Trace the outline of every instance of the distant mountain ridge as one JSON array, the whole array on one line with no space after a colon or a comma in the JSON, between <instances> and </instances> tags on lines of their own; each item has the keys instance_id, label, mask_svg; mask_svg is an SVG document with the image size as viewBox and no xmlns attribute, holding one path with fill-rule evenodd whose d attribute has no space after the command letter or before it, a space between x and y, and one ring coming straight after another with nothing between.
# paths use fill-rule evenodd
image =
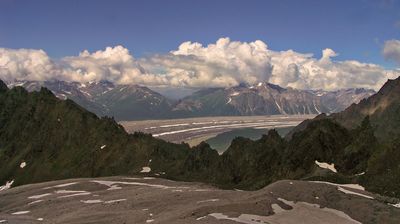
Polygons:
<instances>
[{"instance_id":1,"label":"distant mountain ridge","mask_svg":"<svg viewBox=\"0 0 400 224\"><path fill-rule=\"evenodd\" d=\"M348 89L342 89L334 91L326 91L322 90L310 91L321 98L322 104L326 106L330 112L330 113L334 113L342 111L354 103L358 103L362 100L376 93L374 90L361 88L352 88Z\"/></svg>"},{"instance_id":2,"label":"distant mountain ridge","mask_svg":"<svg viewBox=\"0 0 400 224\"><path fill-rule=\"evenodd\" d=\"M165 111L169 111L172 105L172 101L158 93L153 91L146 87L137 85L116 85L110 82L106 81L82 83L74 82L68 82L55 80L53 81L25 81L15 82L8 85L9 89L15 86L20 86L30 91L38 91L42 87L46 87L56 95L59 99L70 99L99 116L111 116L118 120L147 119L162 117Z\"/></svg>"},{"instance_id":3,"label":"distant mountain ridge","mask_svg":"<svg viewBox=\"0 0 400 224\"><path fill-rule=\"evenodd\" d=\"M372 90L362 89L349 89L333 91L323 91L301 90L290 88L285 88L269 83L261 83L252 86L243 84L234 87L224 88L208 88L202 89L180 100L172 100L146 87L137 85L117 85L107 81L82 83L53 80L54 81L19 81L11 83L7 87L21 86L30 91L38 91L41 87L45 87L52 91L58 98L63 99L69 98L90 111L95 113L99 116L110 116L118 120L135 120L169 118L196 117L206 116L257 115L296 114L309 114L332 113L341 111L350 105L370 96L376 92Z\"/></svg>"}]
</instances>

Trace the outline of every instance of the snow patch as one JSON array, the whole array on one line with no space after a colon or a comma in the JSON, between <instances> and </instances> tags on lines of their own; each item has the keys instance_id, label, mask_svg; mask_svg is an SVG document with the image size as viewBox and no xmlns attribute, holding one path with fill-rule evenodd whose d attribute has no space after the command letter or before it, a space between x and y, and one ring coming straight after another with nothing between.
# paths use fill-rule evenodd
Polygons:
<instances>
[{"instance_id":1,"label":"snow patch","mask_svg":"<svg viewBox=\"0 0 400 224\"><path fill-rule=\"evenodd\" d=\"M0 186L0 191L8 190L10 187L11 189L11 187L14 182L14 180L10 181L11 182L7 181L5 185Z\"/></svg>"},{"instance_id":2,"label":"snow patch","mask_svg":"<svg viewBox=\"0 0 400 224\"><path fill-rule=\"evenodd\" d=\"M80 202L87 204L90 204L101 203L104 201L100 200L81 200Z\"/></svg>"},{"instance_id":3,"label":"snow patch","mask_svg":"<svg viewBox=\"0 0 400 224\"><path fill-rule=\"evenodd\" d=\"M126 199L116 199L114 200L105 201L104 204L108 204L120 202L128 200Z\"/></svg>"},{"instance_id":4,"label":"snow patch","mask_svg":"<svg viewBox=\"0 0 400 224\"><path fill-rule=\"evenodd\" d=\"M27 214L31 212L29 211L20 211L12 213L12 215L18 215Z\"/></svg>"},{"instance_id":5,"label":"snow patch","mask_svg":"<svg viewBox=\"0 0 400 224\"><path fill-rule=\"evenodd\" d=\"M373 197L363 194L351 191L343 188L339 186L338 189L340 191L346 194L351 194L356 195L370 199L374 199Z\"/></svg>"},{"instance_id":6,"label":"snow patch","mask_svg":"<svg viewBox=\"0 0 400 224\"><path fill-rule=\"evenodd\" d=\"M30 196L29 195L28 199L37 199L42 198L53 194L51 193L44 193L46 194L42 194Z\"/></svg>"},{"instance_id":7,"label":"snow patch","mask_svg":"<svg viewBox=\"0 0 400 224\"><path fill-rule=\"evenodd\" d=\"M114 185L118 184L127 185L144 186L157 188L164 189L174 189L183 188L181 187L172 187L164 185L156 184L151 184L139 182L131 182L113 181L106 181L96 180L94 181L90 181L92 182L108 186L108 187L112 187Z\"/></svg>"},{"instance_id":8,"label":"snow patch","mask_svg":"<svg viewBox=\"0 0 400 224\"><path fill-rule=\"evenodd\" d=\"M315 183L319 183L331 185L336 186L346 187L348 188L360 190L365 191L365 188L362 186L358 184L338 184L329 182L319 181L311 181L309 182Z\"/></svg>"},{"instance_id":9,"label":"snow patch","mask_svg":"<svg viewBox=\"0 0 400 224\"><path fill-rule=\"evenodd\" d=\"M275 99L274 101L275 103L278 108L279 112L283 114L287 114L286 113L281 107Z\"/></svg>"},{"instance_id":10,"label":"snow patch","mask_svg":"<svg viewBox=\"0 0 400 224\"><path fill-rule=\"evenodd\" d=\"M299 223L299 219L303 223L336 223L357 224L361 223L353 219L345 213L341 211L333 209L327 208L321 208L321 206L317 204L312 204L305 202L298 202L296 203L280 198L277 199L293 208L288 210L282 209L278 204L271 204L275 214L268 216L262 216L251 214L242 214L237 217L230 217L222 213L212 213L208 215L220 220L229 220L234 221L240 223L250 224L269 223L278 223L295 224ZM306 216L303 214L307 214Z\"/></svg>"},{"instance_id":11,"label":"snow patch","mask_svg":"<svg viewBox=\"0 0 400 224\"><path fill-rule=\"evenodd\" d=\"M27 165L26 162L22 162L20 165L20 168L23 168Z\"/></svg>"},{"instance_id":12,"label":"snow patch","mask_svg":"<svg viewBox=\"0 0 400 224\"><path fill-rule=\"evenodd\" d=\"M117 185L112 185L111 187L106 190L119 190L123 188Z\"/></svg>"},{"instance_id":13,"label":"snow patch","mask_svg":"<svg viewBox=\"0 0 400 224\"><path fill-rule=\"evenodd\" d=\"M87 193L87 191L82 191L68 190L58 190L54 192L58 194L62 194L77 193Z\"/></svg>"},{"instance_id":14,"label":"snow patch","mask_svg":"<svg viewBox=\"0 0 400 224\"><path fill-rule=\"evenodd\" d=\"M102 149L103 149L107 146L105 145L103 145L99 148Z\"/></svg>"},{"instance_id":15,"label":"snow patch","mask_svg":"<svg viewBox=\"0 0 400 224\"><path fill-rule=\"evenodd\" d=\"M198 192L207 192L212 190L209 189L196 189L193 191Z\"/></svg>"},{"instance_id":16,"label":"snow patch","mask_svg":"<svg viewBox=\"0 0 400 224\"><path fill-rule=\"evenodd\" d=\"M355 192L344 188L346 188L358 190L365 191L365 189L363 186L356 184L339 184L327 182L319 181L312 181L310 182L317 183L321 183L330 185L337 186L337 189L342 192L346 194L351 194L356 195L370 199L375 199L372 197L361 193Z\"/></svg>"},{"instance_id":17,"label":"snow patch","mask_svg":"<svg viewBox=\"0 0 400 224\"><path fill-rule=\"evenodd\" d=\"M30 205L36 204L44 201L42 200L38 200L34 201L27 204Z\"/></svg>"},{"instance_id":18,"label":"snow patch","mask_svg":"<svg viewBox=\"0 0 400 224\"><path fill-rule=\"evenodd\" d=\"M142 167L142 171L141 169L140 173L148 173L152 170L151 169L150 167Z\"/></svg>"},{"instance_id":19,"label":"snow patch","mask_svg":"<svg viewBox=\"0 0 400 224\"><path fill-rule=\"evenodd\" d=\"M67 183L54 186L54 188L58 188L74 185L78 183L79 182L70 182L72 183Z\"/></svg>"},{"instance_id":20,"label":"snow patch","mask_svg":"<svg viewBox=\"0 0 400 224\"><path fill-rule=\"evenodd\" d=\"M83 192L85 193L79 193L68 195L60 196L57 198L66 198L80 196L89 195L92 193L88 192Z\"/></svg>"},{"instance_id":21,"label":"snow patch","mask_svg":"<svg viewBox=\"0 0 400 224\"><path fill-rule=\"evenodd\" d=\"M314 109L316 110L318 114L321 114L321 111L319 110L318 109L314 101L313 103Z\"/></svg>"},{"instance_id":22,"label":"snow patch","mask_svg":"<svg viewBox=\"0 0 400 224\"><path fill-rule=\"evenodd\" d=\"M365 172L360 172L362 173L355 174L355 176L361 176L365 174Z\"/></svg>"},{"instance_id":23,"label":"snow patch","mask_svg":"<svg viewBox=\"0 0 400 224\"><path fill-rule=\"evenodd\" d=\"M200 203L212 202L216 202L220 200L218 199L207 199L209 200L197 201L198 205Z\"/></svg>"},{"instance_id":24,"label":"snow patch","mask_svg":"<svg viewBox=\"0 0 400 224\"><path fill-rule=\"evenodd\" d=\"M207 217L208 216L204 216L196 218L197 221L201 220Z\"/></svg>"},{"instance_id":25,"label":"snow patch","mask_svg":"<svg viewBox=\"0 0 400 224\"><path fill-rule=\"evenodd\" d=\"M328 169L335 173L337 173L337 169L336 171L334 163L330 164L323 162L319 162L316 160L315 159L315 164L319 166L319 167L324 169Z\"/></svg>"},{"instance_id":26,"label":"snow patch","mask_svg":"<svg viewBox=\"0 0 400 224\"><path fill-rule=\"evenodd\" d=\"M272 204L271 206L273 210L274 213L276 214L284 212L285 210L277 204Z\"/></svg>"}]
</instances>

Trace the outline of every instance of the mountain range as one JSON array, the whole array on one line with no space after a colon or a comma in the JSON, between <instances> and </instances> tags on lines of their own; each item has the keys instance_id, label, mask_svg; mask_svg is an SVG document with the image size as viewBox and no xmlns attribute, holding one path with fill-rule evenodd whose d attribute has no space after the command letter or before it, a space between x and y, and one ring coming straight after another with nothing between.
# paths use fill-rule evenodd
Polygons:
<instances>
[{"instance_id":1,"label":"mountain range","mask_svg":"<svg viewBox=\"0 0 400 224\"><path fill-rule=\"evenodd\" d=\"M400 111L400 78L387 82L378 93L351 106L342 112L332 114L328 116L323 114L296 127L288 138L282 138L275 130L271 130L257 141L239 137L234 139L228 149L221 156L205 142L191 148L186 144L172 144L143 133L127 134L124 129L111 118L100 118L69 99L61 100L45 87L31 93L19 86L10 89L0 81L0 184L13 180L14 185L18 185L49 180L77 177L89 177L138 174L143 173L178 180L207 182L223 188L259 189L270 183L283 179L320 180L342 183L362 184L369 191L392 197L400 198L400 168L399 163L400 129L398 115Z\"/></svg>"},{"instance_id":2,"label":"mountain range","mask_svg":"<svg viewBox=\"0 0 400 224\"><path fill-rule=\"evenodd\" d=\"M41 87L45 87L51 91L60 99L70 99L90 111L100 116L108 116L113 117L117 120L133 120L211 116L250 115L302 114L313 114L338 112L355 103L376 93L372 90L364 89L344 89L335 91L309 90L301 90L290 88L284 88L268 83L262 83L252 86L244 84L228 88L204 88L179 100L172 100L146 87L137 85L117 85L107 81L82 83L53 80L54 81L18 81L8 84L9 88L20 86L30 91L38 91Z\"/></svg>"}]
</instances>

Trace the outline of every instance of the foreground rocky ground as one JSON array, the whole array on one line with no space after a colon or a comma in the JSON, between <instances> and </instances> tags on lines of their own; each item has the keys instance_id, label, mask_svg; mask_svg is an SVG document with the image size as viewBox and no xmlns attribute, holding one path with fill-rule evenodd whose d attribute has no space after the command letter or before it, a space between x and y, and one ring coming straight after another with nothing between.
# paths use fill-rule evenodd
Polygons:
<instances>
[{"instance_id":1,"label":"foreground rocky ground","mask_svg":"<svg viewBox=\"0 0 400 224\"><path fill-rule=\"evenodd\" d=\"M176 182L163 179L148 177L109 177L93 179L74 179L48 182L17 187L0 192L0 223L159 223L263 223L400 223L400 209L379 199L379 196L363 191L360 186L352 185L337 185L321 182L292 181L288 180L277 182L257 191L223 190L217 189L208 185L198 183Z\"/></svg>"}]
</instances>

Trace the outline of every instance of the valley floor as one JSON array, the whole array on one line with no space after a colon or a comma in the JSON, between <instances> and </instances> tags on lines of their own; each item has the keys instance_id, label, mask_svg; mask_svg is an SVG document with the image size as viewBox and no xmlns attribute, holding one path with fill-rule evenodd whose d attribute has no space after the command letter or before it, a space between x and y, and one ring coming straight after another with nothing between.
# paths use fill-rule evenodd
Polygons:
<instances>
[{"instance_id":1,"label":"valley floor","mask_svg":"<svg viewBox=\"0 0 400 224\"><path fill-rule=\"evenodd\" d=\"M199 183L177 182L164 179L149 177L108 177L104 178L78 179L63 180L22 186L13 188L0 192L0 223L128 223L233 223L243 223L252 224L269 223L273 224L280 223L306 223L311 224L328 223L398 223L400 219L400 209L378 200L373 194L360 190L358 186L346 185L337 185L321 182L314 182L283 180L272 184L258 191L223 190Z\"/></svg>"},{"instance_id":2,"label":"valley floor","mask_svg":"<svg viewBox=\"0 0 400 224\"><path fill-rule=\"evenodd\" d=\"M171 142L180 143L183 141L193 145L195 145L219 134L230 131L234 129L247 128L264 129L268 129L286 127L292 127L297 125L306 119L312 119L317 115L271 115L269 116L234 116L212 117L202 117L178 119L156 120L132 121L121 121L120 124L123 125L126 130L131 133L138 131L150 133L154 136Z\"/></svg>"}]
</instances>

